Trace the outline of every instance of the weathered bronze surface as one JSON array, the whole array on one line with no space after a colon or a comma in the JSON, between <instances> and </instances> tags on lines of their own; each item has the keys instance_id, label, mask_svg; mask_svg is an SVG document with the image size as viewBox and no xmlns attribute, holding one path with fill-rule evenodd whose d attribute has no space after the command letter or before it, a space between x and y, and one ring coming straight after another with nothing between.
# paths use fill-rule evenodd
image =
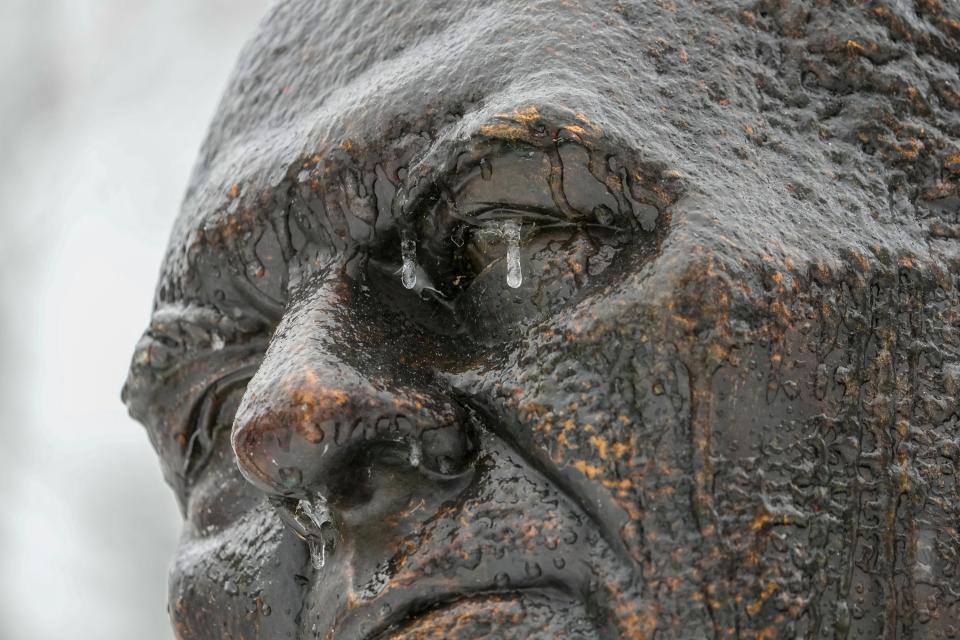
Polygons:
<instances>
[{"instance_id":1,"label":"weathered bronze surface","mask_svg":"<svg viewBox=\"0 0 960 640\"><path fill-rule=\"evenodd\" d=\"M179 638L952 638L960 634L960 335L960 7L946 0L829 2L820 0L394 2L286 0L275 4L241 58L199 158L163 267L152 321L137 349L124 395L132 414L144 423L186 515L182 543L171 574L169 608ZM520 225L520 286L507 285L509 222ZM405 273L401 242L412 244Z\"/></svg>"}]
</instances>

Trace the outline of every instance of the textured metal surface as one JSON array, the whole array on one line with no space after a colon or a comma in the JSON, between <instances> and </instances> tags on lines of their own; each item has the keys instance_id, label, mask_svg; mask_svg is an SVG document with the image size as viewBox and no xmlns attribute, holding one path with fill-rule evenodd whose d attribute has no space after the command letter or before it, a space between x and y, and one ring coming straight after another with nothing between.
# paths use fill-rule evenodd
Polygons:
<instances>
[{"instance_id":1,"label":"textured metal surface","mask_svg":"<svg viewBox=\"0 0 960 640\"><path fill-rule=\"evenodd\" d=\"M164 263L153 321L138 348L125 394L133 414L146 424L188 518L171 580L171 613L180 638L532 637L637 638L948 638L960 633L958 266L960 150L960 10L947 3L716 2L279 2L243 54L203 149ZM499 226L510 220L521 226L522 286L508 288ZM417 287L401 285L401 234L417 239Z\"/></svg>"}]
</instances>

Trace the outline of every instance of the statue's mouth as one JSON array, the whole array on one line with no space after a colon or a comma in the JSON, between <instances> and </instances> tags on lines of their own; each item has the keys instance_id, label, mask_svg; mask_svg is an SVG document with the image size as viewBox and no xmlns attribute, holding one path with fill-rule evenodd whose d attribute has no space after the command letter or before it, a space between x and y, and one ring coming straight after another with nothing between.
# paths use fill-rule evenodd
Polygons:
<instances>
[{"instance_id":1,"label":"statue's mouth","mask_svg":"<svg viewBox=\"0 0 960 640\"><path fill-rule=\"evenodd\" d=\"M466 593L462 591L443 594L431 594L429 598L411 598L404 606L386 611L380 608L370 613L366 607L353 611L336 630L335 637L358 638L365 640L404 640L410 638L436 637L451 638L498 637L498 630L530 628L543 630L561 612L583 610L583 605L558 588L544 586L519 590L488 590ZM589 637L597 631L584 615L575 619L579 627L573 635L577 637Z\"/></svg>"},{"instance_id":2,"label":"statue's mouth","mask_svg":"<svg viewBox=\"0 0 960 640\"><path fill-rule=\"evenodd\" d=\"M550 618L550 611L587 611L583 600L586 575L576 566L565 566L561 571L551 564L548 571L521 549L504 551L500 558L492 556L470 570L457 572L428 571L417 575L397 575L388 569L365 585L356 585L354 568L344 555L350 554L348 549L338 549L330 563L315 572L301 614L301 628L305 637L344 638L372 640L413 637L442 637L461 638L479 637L473 627L491 629L515 625L530 613ZM448 550L441 553L451 559L460 557L456 551Z\"/></svg>"},{"instance_id":3,"label":"statue's mouth","mask_svg":"<svg viewBox=\"0 0 960 640\"><path fill-rule=\"evenodd\" d=\"M481 449L487 454L477 464L473 489L464 489L462 501L437 503L407 510L410 520L372 520L368 513L358 517L348 509L332 518L333 525L311 524L310 511L291 509L291 503L281 504L281 517L310 545L313 571L299 620L304 637L377 639L415 637L471 638L491 635L483 629L522 628L524 619L533 626L532 617L577 623L577 637L591 638L607 622L602 614L594 625L586 611L598 611L598 601L590 586L597 576L628 570L618 547L607 542L604 526L585 509L571 487L566 490L487 429L479 428ZM426 514L443 513L416 520L419 508ZM562 625L555 635L568 638ZM570 619L554 611L574 612ZM544 628L543 621L530 628Z\"/></svg>"}]
</instances>

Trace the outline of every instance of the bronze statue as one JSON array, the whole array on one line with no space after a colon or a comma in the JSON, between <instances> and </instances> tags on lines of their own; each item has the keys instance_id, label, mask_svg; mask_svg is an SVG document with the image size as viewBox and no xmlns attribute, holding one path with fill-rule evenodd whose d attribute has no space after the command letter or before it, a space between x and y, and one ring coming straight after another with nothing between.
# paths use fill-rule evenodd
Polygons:
<instances>
[{"instance_id":1,"label":"bronze statue","mask_svg":"<svg viewBox=\"0 0 960 640\"><path fill-rule=\"evenodd\" d=\"M275 4L241 57L201 153L163 266L151 323L137 349L123 397L146 427L186 517L181 548L172 568L169 607L178 638L953 638L960 634L960 294L960 43L960 7L947 1L830 3L814 0L408 2L284 0Z\"/></svg>"}]
</instances>

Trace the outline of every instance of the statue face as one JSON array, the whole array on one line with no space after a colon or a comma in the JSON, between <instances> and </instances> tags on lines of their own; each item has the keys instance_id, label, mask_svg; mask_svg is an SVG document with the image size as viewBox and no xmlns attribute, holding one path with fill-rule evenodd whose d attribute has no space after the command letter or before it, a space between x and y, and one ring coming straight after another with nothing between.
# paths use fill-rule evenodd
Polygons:
<instances>
[{"instance_id":1,"label":"statue face","mask_svg":"<svg viewBox=\"0 0 960 640\"><path fill-rule=\"evenodd\" d=\"M957 199L955 144L939 130L958 80L947 72L930 101L871 73L893 41L876 30L914 29L889 10L823 8L798 21L789 2L755 12L650 3L320 3L292 0L277 3L242 56L203 149L164 262L153 318L135 354L124 398L148 431L184 513L184 534L171 574L169 608L179 638L650 637L814 637L831 629L844 638L949 631L958 620L957 451L957 252L948 211ZM919 74L953 44L929 36L930 53L901 50L900 64ZM873 40L833 34L844 15L867 21ZM859 74L862 88L838 103L838 78ZM946 19L942 10L917 18L933 30Z\"/></svg>"}]
</instances>

